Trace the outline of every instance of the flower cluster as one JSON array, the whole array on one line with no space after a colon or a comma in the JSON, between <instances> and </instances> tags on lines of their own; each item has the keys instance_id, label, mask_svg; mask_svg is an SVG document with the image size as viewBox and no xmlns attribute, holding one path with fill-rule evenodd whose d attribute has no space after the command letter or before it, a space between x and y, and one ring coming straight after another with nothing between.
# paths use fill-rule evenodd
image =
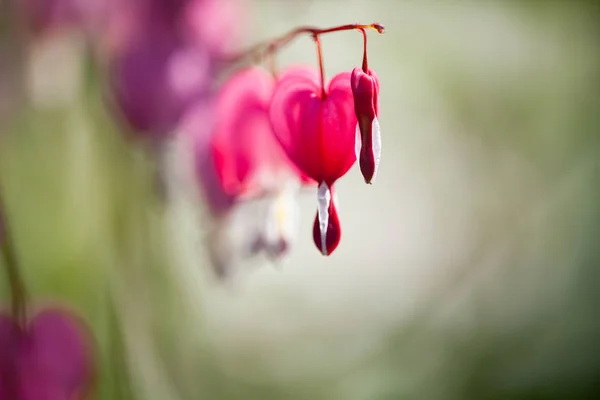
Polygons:
<instances>
[{"instance_id":1,"label":"flower cluster","mask_svg":"<svg viewBox=\"0 0 600 400\"><path fill-rule=\"evenodd\" d=\"M377 172L381 151L381 139L378 119L379 109L379 81L377 76L368 66L366 29L375 29L381 33L384 28L378 24L365 25L346 25L329 29L299 28L282 37L258 46L243 54L270 56L298 35L305 33L312 36L316 44L319 68L304 66L291 66L279 73L256 66L245 67L234 72L220 89L215 106L215 126L208 138L204 135L198 138L196 156L198 176L210 195L221 193L220 198L228 201L211 201L214 206L225 204L225 209L238 200L258 197L275 189L276 185L288 179L295 179L304 186L318 187L317 210L313 227L314 242L323 255L330 255L340 243L341 229L334 193L336 181L348 172L358 158L365 182L371 184ZM344 30L359 30L363 33L364 47L362 66L339 74L326 83L320 39L321 35ZM212 172L211 179L207 178L207 170Z\"/></svg>"}]
</instances>

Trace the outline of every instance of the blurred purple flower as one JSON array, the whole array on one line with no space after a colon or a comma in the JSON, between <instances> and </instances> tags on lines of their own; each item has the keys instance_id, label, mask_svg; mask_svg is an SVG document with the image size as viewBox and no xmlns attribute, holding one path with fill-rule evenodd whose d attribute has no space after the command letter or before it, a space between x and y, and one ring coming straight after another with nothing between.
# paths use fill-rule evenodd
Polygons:
<instances>
[{"instance_id":1,"label":"blurred purple flower","mask_svg":"<svg viewBox=\"0 0 600 400\"><path fill-rule=\"evenodd\" d=\"M115 51L112 58L110 71L115 104L119 113L136 134L159 139L173 132L186 109L209 94L211 85L218 71L217 62L229 40L221 40L211 27L230 24L231 32L237 31L238 6L243 4L241 0L214 1L210 0L138 0L134 9L128 6L128 15L113 26L113 47ZM226 28L220 34L226 39L230 33Z\"/></svg>"},{"instance_id":2,"label":"blurred purple flower","mask_svg":"<svg viewBox=\"0 0 600 400\"><path fill-rule=\"evenodd\" d=\"M247 4L247 0L193 0L186 3L182 27L183 26L184 33L191 41L196 41L207 48L210 52L216 56L221 56L236 49L241 39L242 28L244 23L243 13Z\"/></svg>"},{"instance_id":3,"label":"blurred purple flower","mask_svg":"<svg viewBox=\"0 0 600 400\"><path fill-rule=\"evenodd\" d=\"M193 102L204 96L208 87L211 67L209 55L201 48L181 43L173 37L150 35L145 39L135 42L115 58L111 71L113 87L118 110L129 125L136 131L159 137L170 132L186 108Z\"/></svg>"},{"instance_id":4,"label":"blurred purple flower","mask_svg":"<svg viewBox=\"0 0 600 400\"><path fill-rule=\"evenodd\" d=\"M81 321L72 314L63 310L51 309L44 309L37 314L26 328L21 327L9 316L0 314L0 399L39 400L55 400L83 398L92 385L94 372L89 337Z\"/></svg>"}]
</instances>

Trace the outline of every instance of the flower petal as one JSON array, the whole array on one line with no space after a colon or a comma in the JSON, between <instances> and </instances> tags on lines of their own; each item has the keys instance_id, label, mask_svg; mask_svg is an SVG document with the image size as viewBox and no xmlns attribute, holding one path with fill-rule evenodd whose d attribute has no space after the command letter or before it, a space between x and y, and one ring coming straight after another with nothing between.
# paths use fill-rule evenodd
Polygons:
<instances>
[{"instance_id":1,"label":"flower petal","mask_svg":"<svg viewBox=\"0 0 600 400\"><path fill-rule=\"evenodd\" d=\"M381 158L382 144L379 121L376 116L373 121L372 128L372 140L374 160L375 161L373 175L371 182L374 182L377 174Z\"/></svg>"},{"instance_id":2,"label":"flower petal","mask_svg":"<svg viewBox=\"0 0 600 400\"><path fill-rule=\"evenodd\" d=\"M87 334L82 324L78 319L63 311L51 309L47 309L39 313L32 322L29 330L31 339L29 351L29 367L36 365L43 368L44 375L48 375L68 393L73 393L88 384L91 377L91 349ZM26 374L27 370L22 372Z\"/></svg>"},{"instance_id":3,"label":"flower petal","mask_svg":"<svg viewBox=\"0 0 600 400\"><path fill-rule=\"evenodd\" d=\"M357 121L354 111L352 91L350 85L350 73L346 72L337 75L330 83L327 98L323 101L320 124L322 140L321 145L326 151L321 162L323 166L323 178L329 185L333 185L332 177L338 178L344 175L356 161L355 146L355 128Z\"/></svg>"},{"instance_id":4,"label":"flower petal","mask_svg":"<svg viewBox=\"0 0 600 400\"><path fill-rule=\"evenodd\" d=\"M321 100L316 96L319 91L318 76L317 71L306 67L294 67L283 72L278 81L272 99L269 114L274 133L291 161L303 172L314 180L318 180L320 173L320 159L317 154L319 129L318 122Z\"/></svg>"},{"instance_id":5,"label":"flower petal","mask_svg":"<svg viewBox=\"0 0 600 400\"><path fill-rule=\"evenodd\" d=\"M320 248L323 255L327 255L328 253L326 238L327 238L327 230L329 223L329 211L331 199L331 193L328 186L323 182L318 189L318 218L319 222L320 242Z\"/></svg>"},{"instance_id":6,"label":"flower petal","mask_svg":"<svg viewBox=\"0 0 600 400\"><path fill-rule=\"evenodd\" d=\"M354 128L357 120L354 115L349 73L342 73L335 77L330 84L325 99L321 98L320 81L316 70L303 67L289 68L281 75L275 90L270 109L270 118L275 134L289 158L308 176L318 182L325 182L330 185L347 172L356 160L354 149Z\"/></svg>"},{"instance_id":7,"label":"flower petal","mask_svg":"<svg viewBox=\"0 0 600 400\"><path fill-rule=\"evenodd\" d=\"M280 191L269 204L269 210L266 217L264 230L262 234L262 240L267 254L273 257L281 257L288 253L292 246L295 240L299 223L299 206L297 200L299 185L290 185Z\"/></svg>"},{"instance_id":8,"label":"flower petal","mask_svg":"<svg viewBox=\"0 0 600 400\"><path fill-rule=\"evenodd\" d=\"M338 202L334 193L332 202L332 191L324 182L319 186L318 195L318 207L313 226L313 239L315 244L322 254L326 256L330 255L337 247L341 239L341 228L336 206Z\"/></svg>"},{"instance_id":9,"label":"flower petal","mask_svg":"<svg viewBox=\"0 0 600 400\"><path fill-rule=\"evenodd\" d=\"M269 123L267 110L274 86L274 81L267 71L260 68L248 68L236 74L221 88L217 101L215 128L212 141L213 151L213 160L224 191L230 195L236 196L245 191L252 190L249 186L253 174L258 174L261 169L277 169L281 167L287 167L287 160L274 137Z\"/></svg>"}]
</instances>

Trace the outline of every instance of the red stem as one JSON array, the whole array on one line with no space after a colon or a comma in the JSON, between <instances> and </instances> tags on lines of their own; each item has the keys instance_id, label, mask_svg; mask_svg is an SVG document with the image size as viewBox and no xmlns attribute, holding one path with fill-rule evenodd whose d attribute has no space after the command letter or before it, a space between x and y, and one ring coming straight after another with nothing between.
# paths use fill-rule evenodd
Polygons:
<instances>
[{"instance_id":1,"label":"red stem","mask_svg":"<svg viewBox=\"0 0 600 400\"><path fill-rule=\"evenodd\" d=\"M363 36L363 57L362 66L363 72L367 73L368 75L368 69L367 48L367 37L365 29L360 28L360 30Z\"/></svg>"},{"instance_id":2,"label":"red stem","mask_svg":"<svg viewBox=\"0 0 600 400\"><path fill-rule=\"evenodd\" d=\"M275 39L260 43L243 52L226 58L227 62L235 63L251 57L263 57L276 51L288 44L298 36L302 34L309 34L315 37L324 34L342 31L353 30L357 29L364 31L367 29L375 29L379 34L384 33L385 28L379 22L366 25L362 24L349 24L323 29L306 26L297 28Z\"/></svg>"},{"instance_id":3,"label":"red stem","mask_svg":"<svg viewBox=\"0 0 600 400\"><path fill-rule=\"evenodd\" d=\"M313 37L316 45L317 51L318 60L320 72L321 90L321 97L323 101L326 98L325 81L324 62L323 64L322 50L321 43L318 34L314 34L314 36Z\"/></svg>"}]
</instances>

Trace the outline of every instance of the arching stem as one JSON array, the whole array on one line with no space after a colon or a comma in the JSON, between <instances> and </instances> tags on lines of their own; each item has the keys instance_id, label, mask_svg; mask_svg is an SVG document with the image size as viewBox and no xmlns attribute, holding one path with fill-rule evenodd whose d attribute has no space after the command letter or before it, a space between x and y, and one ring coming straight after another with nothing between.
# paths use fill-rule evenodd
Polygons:
<instances>
[{"instance_id":1,"label":"arching stem","mask_svg":"<svg viewBox=\"0 0 600 400\"><path fill-rule=\"evenodd\" d=\"M368 73L368 68L367 47L367 36L366 32L364 28L359 28L363 36L363 57L362 66L363 72Z\"/></svg>"},{"instance_id":2,"label":"arching stem","mask_svg":"<svg viewBox=\"0 0 600 400\"><path fill-rule=\"evenodd\" d=\"M306 26L297 28L277 38L257 44L242 52L225 58L223 62L234 64L247 59L259 59L271 54L275 53L281 48L288 44L301 34L309 34L313 37L330 33L351 30L360 30L365 31L368 29L373 29L380 33L384 33L385 29L382 24L376 23L370 24L348 24L324 29Z\"/></svg>"},{"instance_id":3,"label":"arching stem","mask_svg":"<svg viewBox=\"0 0 600 400\"><path fill-rule=\"evenodd\" d=\"M2 253L3 261L7 275L11 297L11 308L12 316L20 327L24 328L27 322L26 307L26 299L27 295L24 283L20 273L20 268L11 231L9 222L7 218L4 201L0 191L0 252Z\"/></svg>"},{"instance_id":4,"label":"arching stem","mask_svg":"<svg viewBox=\"0 0 600 400\"><path fill-rule=\"evenodd\" d=\"M323 62L322 49L319 34L315 34L314 33L313 38L315 42L317 50L317 54L319 66L320 73L321 91L321 98L324 99L326 98L325 81L324 63Z\"/></svg>"}]
</instances>

